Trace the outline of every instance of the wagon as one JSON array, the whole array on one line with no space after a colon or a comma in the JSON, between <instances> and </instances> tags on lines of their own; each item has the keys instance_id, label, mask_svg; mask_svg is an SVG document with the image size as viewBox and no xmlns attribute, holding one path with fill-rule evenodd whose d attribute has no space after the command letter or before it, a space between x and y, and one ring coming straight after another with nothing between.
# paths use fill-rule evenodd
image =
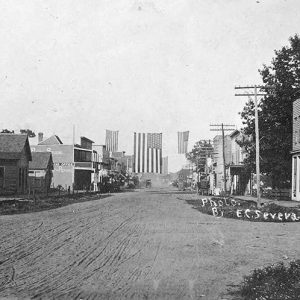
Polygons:
<instances>
[{"instance_id":1,"label":"wagon","mask_svg":"<svg viewBox=\"0 0 300 300\"><path fill-rule=\"evenodd\" d=\"M151 188L151 186L152 184L150 179L149 179L147 180L146 181L146 188Z\"/></svg>"}]
</instances>

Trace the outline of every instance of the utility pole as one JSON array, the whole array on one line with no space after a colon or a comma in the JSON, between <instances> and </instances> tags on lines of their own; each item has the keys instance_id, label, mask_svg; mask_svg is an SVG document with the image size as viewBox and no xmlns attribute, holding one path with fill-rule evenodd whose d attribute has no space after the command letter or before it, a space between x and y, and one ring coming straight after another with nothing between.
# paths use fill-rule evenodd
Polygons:
<instances>
[{"instance_id":1,"label":"utility pole","mask_svg":"<svg viewBox=\"0 0 300 300\"><path fill-rule=\"evenodd\" d=\"M266 86L252 85L254 86L236 86L235 89L241 89L245 90L254 89L254 92L248 92L240 94L235 94L235 96L247 96L249 97L254 96L255 110L255 121L256 151L256 171L257 191L257 204L259 208L261 205L260 183L260 166L259 155L260 151L259 146L259 133L258 114L258 110L257 97L260 96L264 96L267 94L265 93L258 93L258 88L259 90L266 89L271 89L274 87Z\"/></svg>"},{"instance_id":2,"label":"utility pole","mask_svg":"<svg viewBox=\"0 0 300 300\"><path fill-rule=\"evenodd\" d=\"M224 186L224 190L225 196L227 192L226 189L226 180L227 182L226 175L226 169L225 146L225 136L224 131L231 131L235 130L235 125L231 125L220 123L222 124L212 124L209 126L214 127L222 127L220 128L213 128L209 130L212 131L222 131L222 137L223 161L223 168ZM228 128L223 128L226 127Z\"/></svg>"}]
</instances>

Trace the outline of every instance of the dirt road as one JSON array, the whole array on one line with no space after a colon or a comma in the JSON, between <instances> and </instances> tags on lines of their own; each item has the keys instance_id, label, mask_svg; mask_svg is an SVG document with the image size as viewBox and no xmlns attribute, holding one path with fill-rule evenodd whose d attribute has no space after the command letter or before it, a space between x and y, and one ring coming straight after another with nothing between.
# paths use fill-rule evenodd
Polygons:
<instances>
[{"instance_id":1,"label":"dirt road","mask_svg":"<svg viewBox=\"0 0 300 300\"><path fill-rule=\"evenodd\" d=\"M197 195L185 194L169 190L143 190L138 192L120 193L108 198L83 203L79 203L50 211L10 216L0 216L0 236L1 240L0 257L0 299L24 299L28 298L43 299L221 299L231 299L226 293L229 287L236 284L254 268L279 261L299 258L300 240L300 229L298 223L257 223L219 218L201 214L186 203L184 199L196 199Z\"/></svg>"}]
</instances>

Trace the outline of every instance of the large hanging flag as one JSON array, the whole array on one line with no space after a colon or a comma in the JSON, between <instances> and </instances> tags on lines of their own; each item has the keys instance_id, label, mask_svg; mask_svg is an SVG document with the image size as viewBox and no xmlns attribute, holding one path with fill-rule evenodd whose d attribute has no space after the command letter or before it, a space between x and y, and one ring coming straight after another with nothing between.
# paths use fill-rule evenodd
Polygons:
<instances>
[{"instance_id":1,"label":"large hanging flag","mask_svg":"<svg viewBox=\"0 0 300 300\"><path fill-rule=\"evenodd\" d=\"M188 142L189 136L189 131L186 131L182 132L178 132L178 153L180 154L187 153Z\"/></svg>"},{"instance_id":2,"label":"large hanging flag","mask_svg":"<svg viewBox=\"0 0 300 300\"><path fill-rule=\"evenodd\" d=\"M105 144L106 146L106 150L112 152L117 152L118 150L118 135L119 131L116 131L106 130L106 140Z\"/></svg>"},{"instance_id":3,"label":"large hanging flag","mask_svg":"<svg viewBox=\"0 0 300 300\"><path fill-rule=\"evenodd\" d=\"M134 155L133 172L138 173L162 173L162 133L134 133Z\"/></svg>"}]
</instances>

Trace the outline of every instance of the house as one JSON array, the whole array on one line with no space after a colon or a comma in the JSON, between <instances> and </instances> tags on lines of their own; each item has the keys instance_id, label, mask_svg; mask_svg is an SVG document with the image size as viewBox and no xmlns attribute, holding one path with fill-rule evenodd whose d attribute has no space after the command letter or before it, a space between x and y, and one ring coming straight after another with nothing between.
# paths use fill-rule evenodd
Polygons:
<instances>
[{"instance_id":1,"label":"house","mask_svg":"<svg viewBox=\"0 0 300 300\"><path fill-rule=\"evenodd\" d=\"M0 134L0 194L11 193L26 193L28 190L28 175L29 163L32 159L31 152L27 135L23 134L4 134Z\"/></svg>"},{"instance_id":2,"label":"house","mask_svg":"<svg viewBox=\"0 0 300 300\"><path fill-rule=\"evenodd\" d=\"M300 179L299 181L300 175L300 99L296 99L293 103L293 131L292 150L291 155L292 153L292 200L299 201L300 201Z\"/></svg>"},{"instance_id":3,"label":"house","mask_svg":"<svg viewBox=\"0 0 300 300\"><path fill-rule=\"evenodd\" d=\"M61 186L65 189L76 190L90 189L92 182L97 182L99 169L99 156L93 149L93 141L87 138L82 136L80 140L80 144L73 144L65 145L57 135L53 135L47 139L41 140L42 136L38 136L40 140L38 144L31 147L32 152L52 152L53 164L54 164L52 186L55 187Z\"/></svg>"},{"instance_id":4,"label":"house","mask_svg":"<svg viewBox=\"0 0 300 300\"><path fill-rule=\"evenodd\" d=\"M32 161L29 162L29 186L30 190L33 190L41 192L48 192L50 188L53 174L53 161L51 152L32 152Z\"/></svg>"}]
</instances>

